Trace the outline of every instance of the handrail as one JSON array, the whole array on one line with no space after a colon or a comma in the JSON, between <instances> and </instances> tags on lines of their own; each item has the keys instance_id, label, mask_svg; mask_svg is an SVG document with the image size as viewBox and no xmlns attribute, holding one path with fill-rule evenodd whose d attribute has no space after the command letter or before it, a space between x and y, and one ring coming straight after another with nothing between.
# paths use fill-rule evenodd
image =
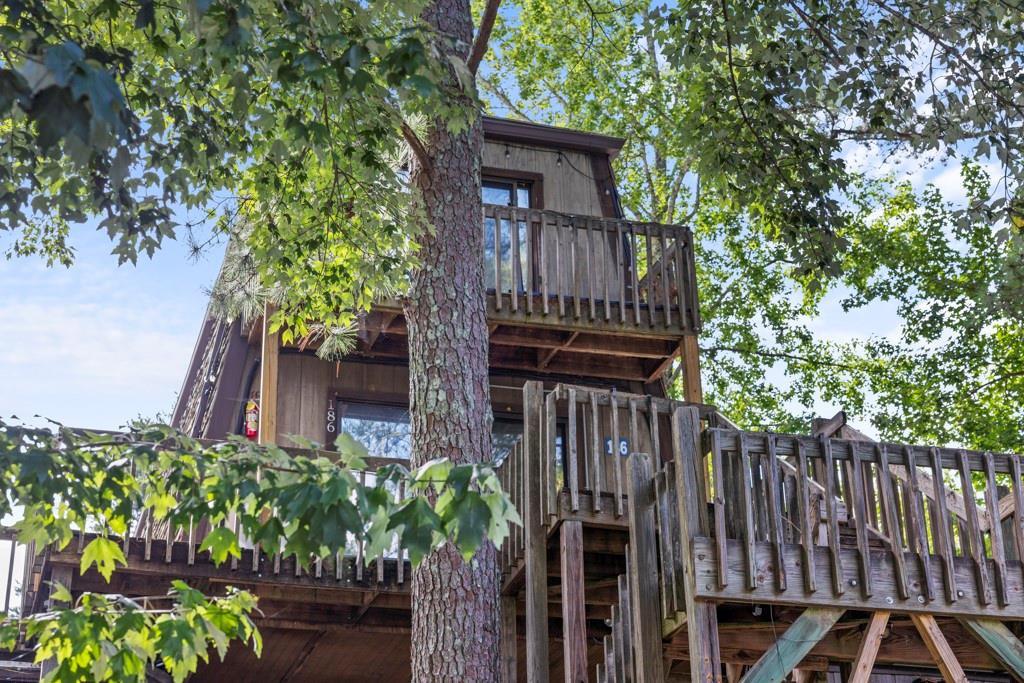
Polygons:
<instances>
[{"instance_id":1,"label":"handrail","mask_svg":"<svg viewBox=\"0 0 1024 683\"><path fill-rule=\"evenodd\" d=\"M484 204L482 213L485 236L484 266L491 316L536 320L551 318L567 323L583 319L592 325L650 328L657 332L695 334L701 326L697 297L692 235L688 227L567 214L546 210Z\"/></svg>"}]
</instances>

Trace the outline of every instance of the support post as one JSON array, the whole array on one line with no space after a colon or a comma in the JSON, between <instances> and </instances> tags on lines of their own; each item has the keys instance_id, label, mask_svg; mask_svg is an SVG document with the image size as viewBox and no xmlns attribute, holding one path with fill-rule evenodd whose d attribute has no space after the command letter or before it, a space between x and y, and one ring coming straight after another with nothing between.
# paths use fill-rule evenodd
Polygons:
<instances>
[{"instance_id":1,"label":"support post","mask_svg":"<svg viewBox=\"0 0 1024 683\"><path fill-rule=\"evenodd\" d=\"M587 683L587 641L584 586L583 528L582 521L564 521L560 528L561 596L563 631L563 644L564 674L566 683Z\"/></svg>"},{"instance_id":2,"label":"support post","mask_svg":"<svg viewBox=\"0 0 1024 683\"><path fill-rule=\"evenodd\" d=\"M532 381L524 385L525 504L525 533L526 637L527 680L533 683L549 683L547 552L547 533L543 484L544 450L542 441L544 396L542 382Z\"/></svg>"},{"instance_id":3,"label":"support post","mask_svg":"<svg viewBox=\"0 0 1024 683\"><path fill-rule=\"evenodd\" d=\"M630 536L629 551L630 556L628 581L632 614L633 633L629 634L634 642L636 683L663 683L665 677L663 665L662 629L663 617L660 607L656 529L655 499L650 460L646 454L634 453L630 458L627 476Z\"/></svg>"},{"instance_id":4,"label":"support post","mask_svg":"<svg viewBox=\"0 0 1024 683\"><path fill-rule=\"evenodd\" d=\"M267 303L264 309L260 373L260 398L259 443L264 444L276 443L277 437L277 406L278 384L278 369L280 342L280 336L278 332L270 333L270 318L275 310L274 305Z\"/></svg>"},{"instance_id":5,"label":"support post","mask_svg":"<svg viewBox=\"0 0 1024 683\"><path fill-rule=\"evenodd\" d=\"M501 649L501 683L516 683L517 679L517 612L515 596L502 596L501 601L502 618Z\"/></svg>"},{"instance_id":6,"label":"support post","mask_svg":"<svg viewBox=\"0 0 1024 683\"><path fill-rule=\"evenodd\" d=\"M859 647L850 678L848 683L868 683L882 638L890 616L889 611L876 611L872 615Z\"/></svg>"},{"instance_id":7,"label":"support post","mask_svg":"<svg viewBox=\"0 0 1024 683\"><path fill-rule=\"evenodd\" d=\"M775 645L763 654L743 679L743 683L781 683L800 663L813 648L831 629L846 610L839 608L807 608L778 639Z\"/></svg>"},{"instance_id":8,"label":"support post","mask_svg":"<svg viewBox=\"0 0 1024 683\"><path fill-rule=\"evenodd\" d=\"M1016 680L1024 682L1024 643L1001 622L992 619L974 618L960 618L959 622L971 635L983 644L989 653L999 661Z\"/></svg>"},{"instance_id":9,"label":"support post","mask_svg":"<svg viewBox=\"0 0 1024 683\"><path fill-rule=\"evenodd\" d=\"M58 583L62 585L66 588L71 589L74 572L72 567L60 565L54 565L51 571L50 581L55 584ZM40 675L39 681L45 680L47 676L57 668L57 664L55 659L51 658L41 662L39 671ZM57 607L57 602L50 596L46 602L46 609L51 610Z\"/></svg>"},{"instance_id":10,"label":"support post","mask_svg":"<svg viewBox=\"0 0 1024 683\"><path fill-rule=\"evenodd\" d=\"M968 679L933 616L926 614L920 614L910 613L911 619L935 662L939 668L944 680L948 683L967 683Z\"/></svg>"},{"instance_id":11,"label":"support post","mask_svg":"<svg viewBox=\"0 0 1024 683\"><path fill-rule=\"evenodd\" d=\"M683 561L685 607L687 618L687 633L690 656L691 680L695 683L721 683L722 679L716 608L713 603L696 599L696 577L693 552L693 539L698 535L708 535L706 512L702 515L701 508L706 508L706 499L696 492L702 491L697 479L698 463L704 462L698 445L700 441L700 423L697 408L680 406L673 411L672 422L673 450L675 455L674 470L680 525L680 539Z\"/></svg>"},{"instance_id":12,"label":"support post","mask_svg":"<svg viewBox=\"0 0 1024 683\"><path fill-rule=\"evenodd\" d=\"M703 403L703 395L700 368L698 336L694 335L684 335L681 345L681 362L684 386L684 401L691 403Z\"/></svg>"}]
</instances>

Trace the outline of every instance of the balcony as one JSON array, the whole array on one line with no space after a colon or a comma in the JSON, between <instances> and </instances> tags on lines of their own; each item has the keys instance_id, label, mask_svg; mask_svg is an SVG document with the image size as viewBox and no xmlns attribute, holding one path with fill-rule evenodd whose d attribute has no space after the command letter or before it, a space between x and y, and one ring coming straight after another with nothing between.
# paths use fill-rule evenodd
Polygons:
<instances>
[{"instance_id":1,"label":"balcony","mask_svg":"<svg viewBox=\"0 0 1024 683\"><path fill-rule=\"evenodd\" d=\"M498 322L674 337L696 333L700 327L691 232L685 227L561 214L549 211L484 205L485 261L489 319Z\"/></svg>"},{"instance_id":2,"label":"balcony","mask_svg":"<svg viewBox=\"0 0 1024 683\"><path fill-rule=\"evenodd\" d=\"M562 214L549 211L484 204L483 215L485 280L490 338L490 363L493 368L649 382L659 377L680 352L681 340L695 338L700 326L691 232L686 227ZM370 357L407 358L407 330L399 302L383 301L363 319L356 353Z\"/></svg>"}]
</instances>

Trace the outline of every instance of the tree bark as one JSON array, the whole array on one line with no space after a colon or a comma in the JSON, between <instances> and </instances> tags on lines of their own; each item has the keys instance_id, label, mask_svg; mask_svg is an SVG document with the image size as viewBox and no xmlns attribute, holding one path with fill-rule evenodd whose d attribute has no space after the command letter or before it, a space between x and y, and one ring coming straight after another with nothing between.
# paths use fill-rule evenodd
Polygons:
<instances>
[{"instance_id":1,"label":"tree bark","mask_svg":"<svg viewBox=\"0 0 1024 683\"><path fill-rule=\"evenodd\" d=\"M483 134L479 115L467 130L453 134L442 120L433 121L424 143L430 165L413 162L410 179L420 192L432 231L421 239L420 266L414 274L405 310L409 334L410 406L414 465L442 456L460 464L491 459L491 411L488 381L488 347L482 255L483 239L480 175ZM499 673L499 574L496 549L488 542L468 564L450 543L428 556L414 572L412 590L412 680L444 682L497 681ZM468 0L434 0L423 14L439 35L456 39L452 43L438 38L440 50L466 58L472 41L472 20ZM479 108L474 96L465 93L452 96L467 108ZM451 71L446 86L458 94L457 79Z\"/></svg>"}]
</instances>

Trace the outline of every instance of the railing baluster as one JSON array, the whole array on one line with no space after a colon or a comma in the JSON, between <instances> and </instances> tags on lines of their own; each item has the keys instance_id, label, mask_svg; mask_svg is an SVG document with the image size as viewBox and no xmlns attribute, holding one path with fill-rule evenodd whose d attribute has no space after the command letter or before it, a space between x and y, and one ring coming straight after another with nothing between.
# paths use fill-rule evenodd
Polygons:
<instances>
[{"instance_id":1,"label":"railing baluster","mask_svg":"<svg viewBox=\"0 0 1024 683\"><path fill-rule=\"evenodd\" d=\"M601 457L600 432L600 418L596 391L590 391L589 395L591 412L592 428L591 442L593 446L591 450L593 461L591 486L594 512L601 512L602 480L602 471L603 461Z\"/></svg>"},{"instance_id":2,"label":"railing baluster","mask_svg":"<svg viewBox=\"0 0 1024 683\"><path fill-rule=\"evenodd\" d=\"M594 244L594 221L591 219L584 219L584 238L587 244L587 276L588 298L590 321L597 320L596 304L595 281L597 277L597 263L600 259Z\"/></svg>"},{"instance_id":3,"label":"railing baluster","mask_svg":"<svg viewBox=\"0 0 1024 683\"><path fill-rule=\"evenodd\" d=\"M542 311L544 316L550 315L550 306L549 302L550 288L549 284L547 235L547 222L544 213L536 213L539 217L536 226L538 238L538 243L540 263L540 286L542 301Z\"/></svg>"},{"instance_id":4,"label":"railing baluster","mask_svg":"<svg viewBox=\"0 0 1024 683\"><path fill-rule=\"evenodd\" d=\"M547 445L541 449L545 456L545 465L542 469L543 474L546 478L546 487L542 494L542 500L546 500L549 523L554 524L558 518L558 494L556 463L556 442L557 430L556 413L557 407L556 402L558 397L555 392L550 392L545 399L544 407L545 417L541 424L542 434L541 433L542 443ZM565 477L565 465L563 461L563 480L567 481ZM563 458L566 453L563 449Z\"/></svg>"},{"instance_id":5,"label":"railing baluster","mask_svg":"<svg viewBox=\"0 0 1024 683\"><path fill-rule=\"evenodd\" d=\"M834 592L839 596L845 593L844 575L840 550L840 541L836 506L835 483L835 471L830 437L822 435L819 439L821 451L821 460L824 470L824 493L826 513L826 524L829 550L831 559L831 572Z\"/></svg>"},{"instance_id":6,"label":"railing baluster","mask_svg":"<svg viewBox=\"0 0 1024 683\"><path fill-rule=\"evenodd\" d=\"M532 315L534 310L534 299L533 295L535 279L535 258L538 252L534 247L534 240L529 212L525 210L517 210L516 231L518 235L520 222L522 223L525 241L526 265L526 273L523 281L523 285L527 315Z\"/></svg>"},{"instance_id":7,"label":"railing baluster","mask_svg":"<svg viewBox=\"0 0 1024 683\"><path fill-rule=\"evenodd\" d=\"M578 236L579 230L576 225L574 220L570 218L569 223L571 234L571 261L573 277L572 278L572 291L574 314L575 319L579 320L581 317L581 285L580 281L581 275L578 241Z\"/></svg>"},{"instance_id":8,"label":"railing baluster","mask_svg":"<svg viewBox=\"0 0 1024 683\"><path fill-rule=\"evenodd\" d=\"M765 438L767 466L767 501L768 524L773 553L773 562L776 579L776 586L779 591L786 591L787 583L783 541L783 525L780 494L780 480L775 435L767 435Z\"/></svg>"},{"instance_id":9,"label":"railing baluster","mask_svg":"<svg viewBox=\"0 0 1024 683\"><path fill-rule=\"evenodd\" d=\"M660 249L660 271L662 283L662 300L664 308L664 320L666 328L672 328L671 300L667 270L668 253L665 233L666 227L662 225L658 226Z\"/></svg>"},{"instance_id":10,"label":"railing baluster","mask_svg":"<svg viewBox=\"0 0 1024 683\"><path fill-rule=\"evenodd\" d=\"M560 217L555 219L555 251L556 289L558 300L559 315L563 320L566 316L565 299L565 292L568 286L565 275L567 266L566 261L567 247L563 243L563 239L565 235L564 227L566 222L564 218Z\"/></svg>"},{"instance_id":11,"label":"railing baluster","mask_svg":"<svg viewBox=\"0 0 1024 683\"><path fill-rule=\"evenodd\" d=\"M661 468L663 462L660 449L660 433L657 409L654 398L648 395L646 400L647 406L648 420L652 447L651 452L653 463L656 467Z\"/></svg>"},{"instance_id":12,"label":"railing baluster","mask_svg":"<svg viewBox=\"0 0 1024 683\"><path fill-rule=\"evenodd\" d=\"M574 513L579 510L578 469L577 438L577 415L578 407L576 403L576 391L574 387L570 387L568 391L568 422L565 441L567 448L562 450L567 452L566 481L569 488L571 509Z\"/></svg>"},{"instance_id":13,"label":"railing baluster","mask_svg":"<svg viewBox=\"0 0 1024 683\"><path fill-rule=\"evenodd\" d=\"M972 476L966 451L960 449L957 459L966 514L967 530L967 542L963 544L965 548L970 554L974 568L979 599L983 605L991 604L991 589L984 554L984 547L980 527L972 480Z\"/></svg>"},{"instance_id":14,"label":"railing baluster","mask_svg":"<svg viewBox=\"0 0 1024 683\"><path fill-rule=\"evenodd\" d=\"M681 329L685 332L694 332L690 319L687 313L686 298L685 294L687 286L686 283L686 273L687 263L685 258L682 231L676 229L674 239L675 264L676 266L675 271L677 283L676 299L677 303Z\"/></svg>"},{"instance_id":15,"label":"railing baluster","mask_svg":"<svg viewBox=\"0 0 1024 683\"><path fill-rule=\"evenodd\" d=\"M937 448L930 448L930 455L934 489L935 531L940 557L942 561L947 598L948 602L955 602L958 596L956 582L951 535L950 519L947 507L943 474L939 452Z\"/></svg>"},{"instance_id":16,"label":"railing baluster","mask_svg":"<svg viewBox=\"0 0 1024 683\"><path fill-rule=\"evenodd\" d=\"M892 479L889 466L887 449L884 444L875 445L875 452L881 476L880 481L880 492L884 514L889 532L889 541L894 563L894 569L896 577L896 585L900 599L908 599L909 593L906 571L903 540L900 525L900 517L897 507L897 499L892 486Z\"/></svg>"},{"instance_id":17,"label":"railing baluster","mask_svg":"<svg viewBox=\"0 0 1024 683\"><path fill-rule=\"evenodd\" d=\"M511 254L510 269L511 281L510 285L511 309L513 313L518 312L519 308L519 298L520 282L522 281L521 262L520 258L521 250L520 239L517 221L515 219L515 215L513 209L508 209L509 220L508 221L511 245Z\"/></svg>"},{"instance_id":18,"label":"railing baluster","mask_svg":"<svg viewBox=\"0 0 1024 683\"><path fill-rule=\"evenodd\" d=\"M611 296L609 270L610 260L614 253L608 249L609 245L609 236L605 222L598 222L599 232L599 241L601 258L599 260L601 264L600 269L600 274L603 284L604 318L606 322L611 320L610 300Z\"/></svg>"},{"instance_id":19,"label":"railing baluster","mask_svg":"<svg viewBox=\"0 0 1024 683\"><path fill-rule=\"evenodd\" d=\"M739 463L741 470L741 483L740 492L742 501L744 554L748 587L755 590L758 586L753 503L753 485L751 467L751 460L744 437L744 433L740 432L737 437L739 446Z\"/></svg>"},{"instance_id":20,"label":"railing baluster","mask_svg":"<svg viewBox=\"0 0 1024 683\"><path fill-rule=\"evenodd\" d=\"M989 530L995 578L996 597L999 605L1004 607L1007 603L1007 596L1006 551L1004 545L999 509L993 456L991 452L985 452L983 456L983 463L987 486L985 486L986 506L989 522ZM982 559L984 564L984 546L982 546Z\"/></svg>"},{"instance_id":21,"label":"railing baluster","mask_svg":"<svg viewBox=\"0 0 1024 683\"><path fill-rule=\"evenodd\" d=\"M924 514L923 494L920 488L917 471L916 454L913 448L906 446L904 452L906 463L906 468L910 489L911 504L910 509L910 523L916 545L919 565L923 579L921 587L926 601L931 602L935 597L931 568L929 546Z\"/></svg>"},{"instance_id":22,"label":"railing baluster","mask_svg":"<svg viewBox=\"0 0 1024 683\"><path fill-rule=\"evenodd\" d=\"M613 388L609 396L611 414L610 418L611 424L611 456L614 462L615 512L615 517L622 517L624 513L623 484L622 461L623 457L620 451L620 438L617 391Z\"/></svg>"},{"instance_id":23,"label":"railing baluster","mask_svg":"<svg viewBox=\"0 0 1024 683\"><path fill-rule=\"evenodd\" d=\"M494 256L494 267L495 307L497 311L501 311L503 307L503 297L501 280L502 258L501 245L502 247L500 216L492 209L485 209L485 217L489 212L493 222Z\"/></svg>"},{"instance_id":24,"label":"railing baluster","mask_svg":"<svg viewBox=\"0 0 1024 683\"><path fill-rule=\"evenodd\" d=\"M364 540L361 533L357 541L357 552L355 572L357 581L363 581L364 565ZM365 488L366 476L366 471L362 470L360 473L360 485Z\"/></svg>"},{"instance_id":25,"label":"railing baluster","mask_svg":"<svg viewBox=\"0 0 1024 683\"><path fill-rule=\"evenodd\" d=\"M1022 491L1020 457L1014 453L1010 457L1010 466L1012 481L1012 491L1014 498L1014 510L1012 519L1014 532L1014 536L1017 548L1017 557L1024 562L1024 491Z\"/></svg>"},{"instance_id":26,"label":"railing baluster","mask_svg":"<svg viewBox=\"0 0 1024 683\"><path fill-rule=\"evenodd\" d=\"M625 290L626 268L624 256L624 238L621 221L615 221L615 227L616 231L615 235L616 245L615 253L616 259L616 278L618 285L618 301L620 316L620 323L624 326L626 322L625 299Z\"/></svg>"},{"instance_id":27,"label":"railing baluster","mask_svg":"<svg viewBox=\"0 0 1024 683\"><path fill-rule=\"evenodd\" d=\"M859 562L859 572L863 594L866 598L872 596L870 551L868 546L867 517L865 494L865 474L863 470L863 464L858 455L855 442L848 442L851 468L853 510Z\"/></svg>"},{"instance_id":28,"label":"railing baluster","mask_svg":"<svg viewBox=\"0 0 1024 683\"><path fill-rule=\"evenodd\" d=\"M725 508L724 485L722 454L720 433L716 430L711 433L711 445L712 473L714 490L713 497L713 521L715 538L718 580L719 588L727 587L728 577L727 536L725 517Z\"/></svg>"},{"instance_id":29,"label":"railing baluster","mask_svg":"<svg viewBox=\"0 0 1024 683\"><path fill-rule=\"evenodd\" d=\"M631 261L632 293L632 300L634 312L635 325L641 325L638 269L639 265L638 250L638 237L636 233L636 225L631 223L629 226L629 230L631 246L631 252L630 257Z\"/></svg>"},{"instance_id":30,"label":"railing baluster","mask_svg":"<svg viewBox=\"0 0 1024 683\"><path fill-rule=\"evenodd\" d=\"M801 536L801 554L806 592L811 593L816 592L815 545L814 534L818 516L817 511L811 509L809 490L810 480L809 476L807 458L803 443L800 439L795 439L797 466L797 497Z\"/></svg>"},{"instance_id":31,"label":"railing baluster","mask_svg":"<svg viewBox=\"0 0 1024 683\"><path fill-rule=\"evenodd\" d=\"M646 223L643 225L646 257L646 268L645 277L647 285L647 296L648 322L651 328L656 327L656 318L655 313L657 298L655 294L654 280L655 282L652 240L650 232L650 224Z\"/></svg>"}]
</instances>

